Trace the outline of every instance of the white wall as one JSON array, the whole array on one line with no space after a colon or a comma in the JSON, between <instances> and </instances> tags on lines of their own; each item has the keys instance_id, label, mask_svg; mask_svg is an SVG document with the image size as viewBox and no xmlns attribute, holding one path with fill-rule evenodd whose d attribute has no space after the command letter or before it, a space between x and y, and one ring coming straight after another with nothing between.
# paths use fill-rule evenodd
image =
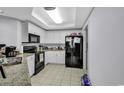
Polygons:
<instances>
[{"instance_id":1,"label":"white wall","mask_svg":"<svg viewBox=\"0 0 124 93\"><path fill-rule=\"evenodd\" d=\"M86 69L86 30L85 32L82 28L83 41L83 69Z\"/></svg>"},{"instance_id":2,"label":"white wall","mask_svg":"<svg viewBox=\"0 0 124 93\"><path fill-rule=\"evenodd\" d=\"M16 46L18 51L19 49L20 51L22 39L21 38L22 26L22 22L17 20L12 19L7 17L0 16L0 44L6 44L8 46Z\"/></svg>"},{"instance_id":3,"label":"white wall","mask_svg":"<svg viewBox=\"0 0 124 93\"><path fill-rule=\"evenodd\" d=\"M66 35L70 35L72 33L77 32L75 33L79 33L82 31L80 30L57 30L59 31L55 30L57 31L46 31L46 37L45 38L46 42L44 43L65 43L65 37Z\"/></svg>"},{"instance_id":4,"label":"white wall","mask_svg":"<svg viewBox=\"0 0 124 93\"><path fill-rule=\"evenodd\" d=\"M6 44L9 45L16 45L17 41L17 21L7 18L5 18L0 16L0 43Z\"/></svg>"},{"instance_id":5,"label":"white wall","mask_svg":"<svg viewBox=\"0 0 124 93\"><path fill-rule=\"evenodd\" d=\"M124 85L124 8L95 8L92 15L91 16L89 22L88 40L89 44L88 58L88 73L90 78L93 85Z\"/></svg>"},{"instance_id":6,"label":"white wall","mask_svg":"<svg viewBox=\"0 0 124 93\"><path fill-rule=\"evenodd\" d=\"M17 43L16 44L18 52L19 51L23 51L21 50L22 44L22 32L24 29L23 30L23 26L22 22L18 21L17 22Z\"/></svg>"}]
</instances>

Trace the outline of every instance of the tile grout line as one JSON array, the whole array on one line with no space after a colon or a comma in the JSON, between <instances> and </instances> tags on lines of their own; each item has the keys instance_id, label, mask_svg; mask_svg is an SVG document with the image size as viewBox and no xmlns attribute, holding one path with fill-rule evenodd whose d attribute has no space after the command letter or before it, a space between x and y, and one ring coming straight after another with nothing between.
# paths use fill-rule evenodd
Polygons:
<instances>
[{"instance_id":1,"label":"tile grout line","mask_svg":"<svg viewBox=\"0 0 124 93\"><path fill-rule=\"evenodd\" d=\"M45 76L48 76L43 78L46 78L46 80L48 79L52 79L47 77L53 76L52 77L54 80L55 76L56 78L59 71L61 71L62 75L60 74L59 73L58 78L60 75L60 79L59 83L57 80L54 82L52 82L51 80L47 80L50 82L47 82L45 85L47 85L47 84L48 83L50 84L48 84L50 87L51 85L55 86L53 85L57 86L55 85L60 86L64 86L64 82L63 81L67 80L68 82L67 84L65 81L65 85L68 86L72 86L73 85L72 82L75 84L77 83L75 82L73 82L72 77L73 79L72 75L73 76L72 74L74 74L79 70L76 70L76 71L72 68L66 68L65 65L60 66L61 68L60 70L58 65L49 65L49 67L47 67L47 69L45 69L45 70L50 73L46 73L48 74ZM39 73L37 77L36 75L34 79L37 78L35 79L40 80L40 76L43 74L41 70L40 75ZM43 83L41 82L39 83L37 82L38 85L43 85ZM51 71L53 71L53 69L55 73L54 73L51 75L50 76ZM67 79L66 78L65 74L66 75L70 77ZM52 70L50 69L48 69L49 68L51 67L52 67ZM35 82L35 80L33 81L36 86ZM76 72L72 73L74 71L73 70Z\"/></svg>"},{"instance_id":2,"label":"tile grout line","mask_svg":"<svg viewBox=\"0 0 124 93\"><path fill-rule=\"evenodd\" d=\"M64 68L63 77L60 82L60 86L62 86L61 83L62 85L62 80L63 80L65 72L65 65Z\"/></svg>"}]
</instances>

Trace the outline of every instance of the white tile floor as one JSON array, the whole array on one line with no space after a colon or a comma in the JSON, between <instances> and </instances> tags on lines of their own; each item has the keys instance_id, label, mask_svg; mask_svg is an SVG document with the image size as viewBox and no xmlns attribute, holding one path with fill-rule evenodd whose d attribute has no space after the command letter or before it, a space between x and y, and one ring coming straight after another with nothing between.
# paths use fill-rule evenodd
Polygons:
<instances>
[{"instance_id":1,"label":"white tile floor","mask_svg":"<svg viewBox=\"0 0 124 93\"><path fill-rule=\"evenodd\" d=\"M33 86L80 86L81 84L80 78L84 73L83 69L73 68L68 68L64 66L66 65L51 64L47 64L49 65L46 65L44 69L36 75L31 78L31 82Z\"/></svg>"}]
</instances>

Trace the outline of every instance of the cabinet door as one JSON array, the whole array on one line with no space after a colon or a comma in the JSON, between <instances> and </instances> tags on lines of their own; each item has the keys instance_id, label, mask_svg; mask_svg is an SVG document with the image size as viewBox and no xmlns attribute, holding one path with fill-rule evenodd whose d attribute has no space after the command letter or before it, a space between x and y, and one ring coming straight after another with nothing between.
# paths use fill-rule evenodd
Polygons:
<instances>
[{"instance_id":1,"label":"cabinet door","mask_svg":"<svg viewBox=\"0 0 124 93\"><path fill-rule=\"evenodd\" d=\"M50 63L64 64L65 64L65 51L47 51L45 54L45 62Z\"/></svg>"},{"instance_id":2,"label":"cabinet door","mask_svg":"<svg viewBox=\"0 0 124 93\"><path fill-rule=\"evenodd\" d=\"M35 59L33 58L35 58L33 54L32 56L28 56L27 58L27 62L29 71L30 76L32 76L34 74L35 64Z\"/></svg>"},{"instance_id":3,"label":"cabinet door","mask_svg":"<svg viewBox=\"0 0 124 93\"><path fill-rule=\"evenodd\" d=\"M48 51L46 51L45 56L45 64L50 63L51 63L51 53Z\"/></svg>"},{"instance_id":4,"label":"cabinet door","mask_svg":"<svg viewBox=\"0 0 124 93\"><path fill-rule=\"evenodd\" d=\"M65 64L65 51L61 51L60 54L60 58L59 56L60 62L61 64Z\"/></svg>"},{"instance_id":5,"label":"cabinet door","mask_svg":"<svg viewBox=\"0 0 124 93\"><path fill-rule=\"evenodd\" d=\"M45 36L45 32L43 31L41 31L40 38L40 43L45 43L45 39L46 41Z\"/></svg>"},{"instance_id":6,"label":"cabinet door","mask_svg":"<svg viewBox=\"0 0 124 93\"><path fill-rule=\"evenodd\" d=\"M56 54L56 60L58 64L65 64L65 52L63 51L57 51Z\"/></svg>"},{"instance_id":7,"label":"cabinet door","mask_svg":"<svg viewBox=\"0 0 124 93\"><path fill-rule=\"evenodd\" d=\"M52 33L51 32L47 32L46 36L47 34L46 38L47 36L46 40L46 43L54 43L53 40L54 37Z\"/></svg>"},{"instance_id":8,"label":"cabinet door","mask_svg":"<svg viewBox=\"0 0 124 93\"><path fill-rule=\"evenodd\" d=\"M56 63L56 55L54 51L49 51L49 63Z\"/></svg>"},{"instance_id":9,"label":"cabinet door","mask_svg":"<svg viewBox=\"0 0 124 93\"><path fill-rule=\"evenodd\" d=\"M22 42L28 42L28 24L29 23L25 22L23 23L22 24L22 33L21 38L22 36Z\"/></svg>"},{"instance_id":10,"label":"cabinet door","mask_svg":"<svg viewBox=\"0 0 124 93\"><path fill-rule=\"evenodd\" d=\"M45 54L45 59L47 63L56 63L56 52L54 51L47 51Z\"/></svg>"},{"instance_id":11,"label":"cabinet door","mask_svg":"<svg viewBox=\"0 0 124 93\"><path fill-rule=\"evenodd\" d=\"M45 65L47 64L49 57L48 59L48 54L49 53L45 52Z\"/></svg>"},{"instance_id":12,"label":"cabinet door","mask_svg":"<svg viewBox=\"0 0 124 93\"><path fill-rule=\"evenodd\" d=\"M58 36L60 37L58 37L59 39L58 43L63 43L63 39L64 39L62 31L61 34L60 32Z\"/></svg>"},{"instance_id":13,"label":"cabinet door","mask_svg":"<svg viewBox=\"0 0 124 93\"><path fill-rule=\"evenodd\" d=\"M56 56L55 60L57 61L55 61L58 65L60 62L60 52L56 51L55 50L56 55L54 56Z\"/></svg>"}]
</instances>

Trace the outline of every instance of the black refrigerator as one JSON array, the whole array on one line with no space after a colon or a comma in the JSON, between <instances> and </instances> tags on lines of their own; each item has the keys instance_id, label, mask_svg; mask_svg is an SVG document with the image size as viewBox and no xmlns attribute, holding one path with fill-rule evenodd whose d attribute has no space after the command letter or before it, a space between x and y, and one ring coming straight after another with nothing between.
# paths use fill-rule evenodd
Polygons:
<instances>
[{"instance_id":1,"label":"black refrigerator","mask_svg":"<svg viewBox=\"0 0 124 93\"><path fill-rule=\"evenodd\" d=\"M65 66L67 67L82 68L83 68L83 36L66 36L65 39Z\"/></svg>"}]
</instances>

